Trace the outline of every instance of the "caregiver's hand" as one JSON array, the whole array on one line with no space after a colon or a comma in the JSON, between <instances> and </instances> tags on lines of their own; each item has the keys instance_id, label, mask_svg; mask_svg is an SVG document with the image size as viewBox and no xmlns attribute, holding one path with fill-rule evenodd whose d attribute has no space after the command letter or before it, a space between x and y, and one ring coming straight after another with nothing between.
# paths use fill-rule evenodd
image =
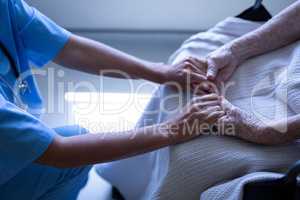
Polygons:
<instances>
[{"instance_id":1,"label":"caregiver's hand","mask_svg":"<svg viewBox=\"0 0 300 200\"><path fill-rule=\"evenodd\" d=\"M220 118L225 114L221 107L221 99L218 95L214 94L205 95L200 97L195 97L191 102L186 105L178 115L173 117L166 122L163 126L168 127L168 134L173 138L174 144L186 141L194 138L204 133L210 125L214 124Z\"/></svg>"},{"instance_id":2,"label":"caregiver's hand","mask_svg":"<svg viewBox=\"0 0 300 200\"><path fill-rule=\"evenodd\" d=\"M189 84L199 84L207 80L206 75L206 71L207 67L206 62L205 60L192 57L189 57L178 63L174 65L164 65L160 71L162 79L161 83L166 83L174 82L179 83L181 86L186 87L188 83Z\"/></svg>"},{"instance_id":3,"label":"caregiver's hand","mask_svg":"<svg viewBox=\"0 0 300 200\"><path fill-rule=\"evenodd\" d=\"M216 80L219 82L224 82L228 80L231 76L241 61L238 57L234 52L231 44L227 44L211 53L207 56L207 74L206 74L209 80Z\"/></svg>"}]
</instances>

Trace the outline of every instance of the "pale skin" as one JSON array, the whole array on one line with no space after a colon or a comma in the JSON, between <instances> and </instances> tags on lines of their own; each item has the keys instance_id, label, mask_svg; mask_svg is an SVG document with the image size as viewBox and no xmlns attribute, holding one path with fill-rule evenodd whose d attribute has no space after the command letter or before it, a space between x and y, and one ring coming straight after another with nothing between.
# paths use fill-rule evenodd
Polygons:
<instances>
[{"instance_id":1,"label":"pale skin","mask_svg":"<svg viewBox=\"0 0 300 200\"><path fill-rule=\"evenodd\" d=\"M143 79L161 84L171 81L176 81L185 87L187 75L191 77L191 81L199 83L206 80L206 76L199 73L199 67L202 67L205 62L206 61L195 58L188 58L175 65L168 65L161 63L156 63L137 58L101 43L89 39L74 35L72 35L66 45L54 61L59 64L66 67L80 71L98 75L102 74L108 76L124 78L120 72L124 73L131 78ZM116 72L110 72L106 73L107 70Z\"/></svg>"},{"instance_id":2,"label":"pale skin","mask_svg":"<svg viewBox=\"0 0 300 200\"><path fill-rule=\"evenodd\" d=\"M206 95L195 99L185 107L179 115L175 116L164 123L124 132L107 134L103 133L82 135L71 137L64 137L57 135L46 151L36 162L40 164L57 167L75 167L111 161L120 159L151 151L170 145L190 140L200 135L198 131L187 133L186 126L196 121L198 123L215 123L217 119L226 114L221 109L221 99L216 95ZM132 78L140 78L162 84L172 80L184 86L188 75L193 83L201 83L206 80L206 76L201 72L205 61L194 58L188 58L181 62L175 65L167 65L160 63L154 63L137 58L117 50L98 42L74 35L72 35L70 39L54 61L63 66L73 69L97 75L101 74L107 70L117 70L125 73ZM112 73L104 73L104 75L125 78L114 72Z\"/></svg>"},{"instance_id":3,"label":"pale skin","mask_svg":"<svg viewBox=\"0 0 300 200\"><path fill-rule=\"evenodd\" d=\"M246 60L252 57L260 55L285 46L294 42L300 39L300 28L299 24L300 18L300 1L298 1L293 4L274 17L268 22L256 30L245 35L233 41L208 55L207 60L208 65L207 76L209 80L220 82L227 81L238 66ZM235 107L225 100L223 107L227 114L218 121L225 123L234 123L236 126L236 136L251 142L269 145L282 144L290 142L300 137L300 115L296 115L287 119L286 123L285 120L275 122L271 125L266 126L259 121L253 116ZM282 134L277 128L287 123L287 130Z\"/></svg>"}]
</instances>

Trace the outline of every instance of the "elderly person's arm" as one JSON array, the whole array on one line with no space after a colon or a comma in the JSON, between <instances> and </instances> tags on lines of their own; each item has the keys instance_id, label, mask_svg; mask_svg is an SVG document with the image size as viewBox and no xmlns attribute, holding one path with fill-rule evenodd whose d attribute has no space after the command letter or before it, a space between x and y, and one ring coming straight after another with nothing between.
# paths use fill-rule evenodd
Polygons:
<instances>
[{"instance_id":1,"label":"elderly person's arm","mask_svg":"<svg viewBox=\"0 0 300 200\"><path fill-rule=\"evenodd\" d=\"M213 52L208 55L207 60L208 67L207 74L208 78L217 82L222 82L227 81L239 65L249 58L269 52L287 45L300 39L300 28L299 24L300 18L300 1L297 1L259 28L241 37L236 39ZM222 134L229 134L248 141L260 144L270 145L288 143L300 137L300 114L281 121L276 121L271 124L266 124L259 120L254 116L230 104L228 101L224 100L224 105L223 107L226 112L226 116L222 117L218 122L228 128L222 129L221 128ZM234 130L232 133L232 126Z\"/></svg>"},{"instance_id":2,"label":"elderly person's arm","mask_svg":"<svg viewBox=\"0 0 300 200\"><path fill-rule=\"evenodd\" d=\"M226 113L227 114L219 119L220 128L221 134L237 137L244 140L255 143L259 144L268 145L272 145L285 144L293 141L296 139L300 138L300 114L291 117L276 121L267 123L261 121L254 116L236 107L223 98L223 108Z\"/></svg>"},{"instance_id":3,"label":"elderly person's arm","mask_svg":"<svg viewBox=\"0 0 300 200\"><path fill-rule=\"evenodd\" d=\"M281 12L276 16L259 28L229 43L212 53L208 57L208 70L207 75L212 81L216 78L220 81L224 81L228 80L237 67L245 61L245 60L255 56L263 54L282 47L296 41L300 39L300 28L299 24L300 18L300 1L298 1L293 4Z\"/></svg>"}]
</instances>

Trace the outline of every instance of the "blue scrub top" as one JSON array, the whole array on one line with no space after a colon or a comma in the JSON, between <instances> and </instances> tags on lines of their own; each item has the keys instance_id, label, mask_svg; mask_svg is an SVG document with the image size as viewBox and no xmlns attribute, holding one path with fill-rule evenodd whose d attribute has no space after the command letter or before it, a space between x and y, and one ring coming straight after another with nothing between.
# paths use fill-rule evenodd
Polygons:
<instances>
[{"instance_id":1,"label":"blue scrub top","mask_svg":"<svg viewBox=\"0 0 300 200\"><path fill-rule=\"evenodd\" d=\"M70 37L70 33L57 25L55 23L35 9L26 4L23 0L0 0L0 40L5 46L15 63L19 77L17 78L12 72L12 67L8 61L7 57L0 51L0 75L8 80L10 84L19 83L26 83L27 87L24 88L17 93L23 105L27 107L27 111L19 108L14 100L13 95L1 80L0 89L0 191L2 185L17 174L21 170L33 162L42 155L52 141L56 133L50 128L43 124L38 118L34 117L35 113L43 108L41 97L31 72L29 62L40 67L53 59L63 47Z\"/></svg>"}]
</instances>

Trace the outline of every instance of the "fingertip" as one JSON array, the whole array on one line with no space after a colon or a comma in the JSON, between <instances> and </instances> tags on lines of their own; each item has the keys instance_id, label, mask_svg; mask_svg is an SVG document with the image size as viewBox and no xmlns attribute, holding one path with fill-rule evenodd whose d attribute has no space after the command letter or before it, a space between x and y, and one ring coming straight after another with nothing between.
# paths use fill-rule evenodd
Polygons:
<instances>
[{"instance_id":1,"label":"fingertip","mask_svg":"<svg viewBox=\"0 0 300 200\"><path fill-rule=\"evenodd\" d=\"M199 83L204 82L202 81L207 81L207 77L204 75L198 74L197 78L198 77L200 81Z\"/></svg>"}]
</instances>

